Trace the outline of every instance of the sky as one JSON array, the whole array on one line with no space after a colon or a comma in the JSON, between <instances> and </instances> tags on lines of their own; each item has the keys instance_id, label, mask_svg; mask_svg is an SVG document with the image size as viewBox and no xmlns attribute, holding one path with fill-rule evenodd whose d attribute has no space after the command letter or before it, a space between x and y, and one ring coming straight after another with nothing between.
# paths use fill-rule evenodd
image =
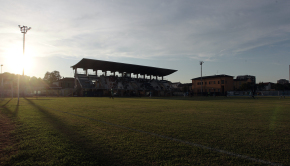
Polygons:
<instances>
[{"instance_id":1,"label":"sky","mask_svg":"<svg viewBox=\"0 0 290 166\"><path fill-rule=\"evenodd\" d=\"M22 73L23 67L25 75L43 78L46 72L59 71L62 77L74 77L72 67L83 58L94 59L133 64L179 70L164 78L173 82L190 83L192 78L200 77L201 73L200 61L205 62L202 66L202 76L208 76L218 74L227 74L235 77L239 75L255 75L257 82L276 82L280 79L289 79L290 51L290 0L284 0L145 0L105 0L101 1L95 0L52 0L48 1L40 0L0 0L0 64L3 64L1 72ZM25 35L25 55L23 55L23 36L18 25L32 27Z\"/></svg>"}]
</instances>

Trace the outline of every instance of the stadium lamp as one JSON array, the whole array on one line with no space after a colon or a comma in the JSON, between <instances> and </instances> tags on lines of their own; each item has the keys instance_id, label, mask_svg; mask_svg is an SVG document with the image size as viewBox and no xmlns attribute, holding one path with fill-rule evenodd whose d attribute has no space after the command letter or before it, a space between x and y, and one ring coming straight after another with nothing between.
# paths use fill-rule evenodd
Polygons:
<instances>
[{"instance_id":1,"label":"stadium lamp","mask_svg":"<svg viewBox=\"0 0 290 166\"><path fill-rule=\"evenodd\" d=\"M27 32L27 31L31 29L31 27L27 28L27 26L22 26L22 28L19 24L18 26L20 29L21 33L23 33L23 57L25 54L25 35ZM18 101L17 105L19 105L19 74L18 77ZM24 76L24 67L23 69L23 78Z\"/></svg>"},{"instance_id":2,"label":"stadium lamp","mask_svg":"<svg viewBox=\"0 0 290 166\"><path fill-rule=\"evenodd\" d=\"M202 94L202 64L205 62L201 61L200 60L201 70L201 96Z\"/></svg>"}]
</instances>

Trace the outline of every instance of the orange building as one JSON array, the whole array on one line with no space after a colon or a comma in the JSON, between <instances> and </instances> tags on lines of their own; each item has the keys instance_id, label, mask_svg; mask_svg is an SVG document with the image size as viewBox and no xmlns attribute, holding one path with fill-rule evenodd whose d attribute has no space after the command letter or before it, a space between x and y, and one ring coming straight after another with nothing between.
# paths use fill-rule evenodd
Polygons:
<instances>
[{"instance_id":1,"label":"orange building","mask_svg":"<svg viewBox=\"0 0 290 166\"><path fill-rule=\"evenodd\" d=\"M252 83L252 80L247 78L243 79L234 79L234 90L241 90L241 87L243 84Z\"/></svg>"},{"instance_id":2,"label":"orange building","mask_svg":"<svg viewBox=\"0 0 290 166\"><path fill-rule=\"evenodd\" d=\"M206 76L202 77L202 83L201 81L201 77L195 78L192 79L192 89L195 94L201 93L201 84L202 86L202 92L205 93L209 93L207 92L218 94L216 95L221 94L221 95L228 91L232 91L233 89L234 82L233 81L233 76L225 75L215 75L211 76Z\"/></svg>"}]
</instances>

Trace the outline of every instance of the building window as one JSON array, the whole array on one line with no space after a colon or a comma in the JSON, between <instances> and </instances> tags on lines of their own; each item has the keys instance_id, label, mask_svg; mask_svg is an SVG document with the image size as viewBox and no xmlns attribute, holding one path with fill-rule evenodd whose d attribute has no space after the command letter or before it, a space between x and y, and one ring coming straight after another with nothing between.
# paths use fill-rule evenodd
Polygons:
<instances>
[{"instance_id":1,"label":"building window","mask_svg":"<svg viewBox=\"0 0 290 166\"><path fill-rule=\"evenodd\" d=\"M224 84L224 80L221 80L221 84Z\"/></svg>"},{"instance_id":2,"label":"building window","mask_svg":"<svg viewBox=\"0 0 290 166\"><path fill-rule=\"evenodd\" d=\"M209 84L211 84L211 81L209 81Z\"/></svg>"},{"instance_id":3,"label":"building window","mask_svg":"<svg viewBox=\"0 0 290 166\"><path fill-rule=\"evenodd\" d=\"M218 83L219 85L219 80Z\"/></svg>"}]
</instances>

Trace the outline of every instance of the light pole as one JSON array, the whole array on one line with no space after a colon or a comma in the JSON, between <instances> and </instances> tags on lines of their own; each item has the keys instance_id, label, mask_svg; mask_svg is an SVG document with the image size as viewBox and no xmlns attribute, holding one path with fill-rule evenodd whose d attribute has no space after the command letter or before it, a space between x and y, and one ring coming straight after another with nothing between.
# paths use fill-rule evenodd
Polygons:
<instances>
[{"instance_id":1,"label":"light pole","mask_svg":"<svg viewBox=\"0 0 290 166\"><path fill-rule=\"evenodd\" d=\"M30 26L29 28L26 26L22 26L22 27L19 25L18 25L20 29L21 33L23 33L23 57L25 53L25 34L28 33L26 32L32 28ZM18 77L18 101L17 105L19 105L19 74ZM23 67L23 78L24 76L24 65Z\"/></svg>"},{"instance_id":2,"label":"light pole","mask_svg":"<svg viewBox=\"0 0 290 166\"><path fill-rule=\"evenodd\" d=\"M201 96L202 94L202 64L205 62L201 61L200 60L201 70Z\"/></svg>"}]
</instances>

